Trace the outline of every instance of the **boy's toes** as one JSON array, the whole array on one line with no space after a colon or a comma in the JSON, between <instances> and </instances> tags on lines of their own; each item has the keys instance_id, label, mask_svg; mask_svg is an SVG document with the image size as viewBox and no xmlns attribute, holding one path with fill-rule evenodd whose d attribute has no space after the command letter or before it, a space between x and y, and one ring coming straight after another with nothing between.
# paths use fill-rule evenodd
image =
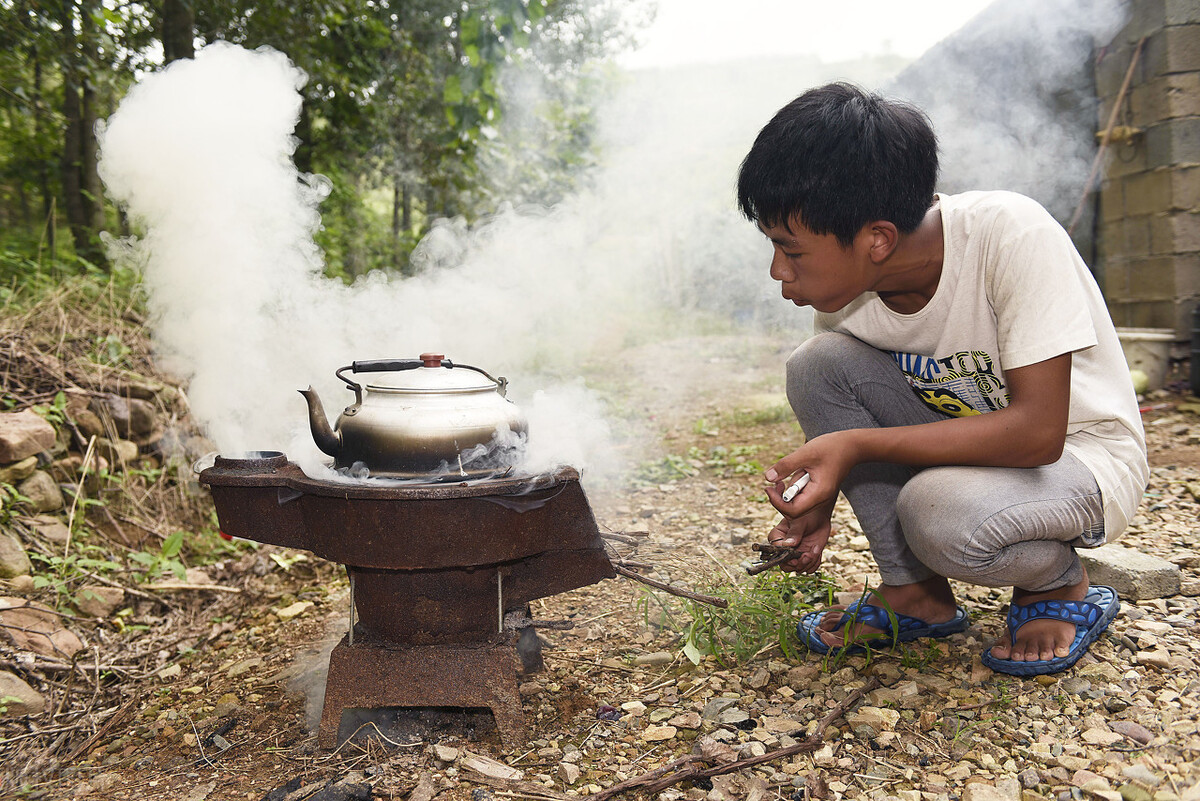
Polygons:
<instances>
[{"instance_id":1,"label":"boy's toes","mask_svg":"<svg viewBox=\"0 0 1200 801\"><path fill-rule=\"evenodd\" d=\"M1012 651L1007 631L991 646L990 653L993 658L1004 660L1010 659Z\"/></svg>"},{"instance_id":2,"label":"boy's toes","mask_svg":"<svg viewBox=\"0 0 1200 801\"><path fill-rule=\"evenodd\" d=\"M816 627L820 630L830 632L835 629L843 616L843 611L836 609L829 609L822 617Z\"/></svg>"}]
</instances>

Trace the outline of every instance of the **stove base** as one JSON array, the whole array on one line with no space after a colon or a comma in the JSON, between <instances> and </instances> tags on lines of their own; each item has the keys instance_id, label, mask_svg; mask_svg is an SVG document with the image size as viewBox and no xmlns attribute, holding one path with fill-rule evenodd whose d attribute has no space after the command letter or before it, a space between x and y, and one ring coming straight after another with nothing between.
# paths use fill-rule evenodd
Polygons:
<instances>
[{"instance_id":1,"label":"stove base","mask_svg":"<svg viewBox=\"0 0 1200 801\"><path fill-rule=\"evenodd\" d=\"M389 707L485 707L491 709L504 746L515 749L527 740L525 719L517 687L516 648L508 643L458 644L409 647L358 638L354 646L344 637L331 653L323 710L318 732L318 746L326 750L337 747L339 725L344 709L375 709Z\"/></svg>"}]
</instances>

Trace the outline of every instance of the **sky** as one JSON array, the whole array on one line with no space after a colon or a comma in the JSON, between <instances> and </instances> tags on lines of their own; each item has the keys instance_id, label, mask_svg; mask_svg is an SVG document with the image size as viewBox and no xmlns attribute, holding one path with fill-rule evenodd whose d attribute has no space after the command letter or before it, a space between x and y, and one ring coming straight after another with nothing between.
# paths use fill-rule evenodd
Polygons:
<instances>
[{"instance_id":1,"label":"sky","mask_svg":"<svg viewBox=\"0 0 1200 801\"><path fill-rule=\"evenodd\" d=\"M803 0L658 0L659 10L654 24L643 36L644 44L638 51L625 56L620 62L633 69L728 61L764 56L815 55L826 61L838 61L889 52L914 58L964 24L993 0L843 0L839 2Z\"/></svg>"}]
</instances>

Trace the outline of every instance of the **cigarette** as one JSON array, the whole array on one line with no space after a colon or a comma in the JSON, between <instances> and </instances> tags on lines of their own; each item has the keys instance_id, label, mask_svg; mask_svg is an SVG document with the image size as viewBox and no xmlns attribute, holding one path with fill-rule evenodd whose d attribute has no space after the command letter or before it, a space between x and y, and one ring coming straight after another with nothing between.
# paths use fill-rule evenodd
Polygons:
<instances>
[{"instance_id":1,"label":"cigarette","mask_svg":"<svg viewBox=\"0 0 1200 801\"><path fill-rule=\"evenodd\" d=\"M785 502L791 502L796 496L809 482L810 478L809 474L805 473L793 484L786 489L782 494L782 500Z\"/></svg>"}]
</instances>

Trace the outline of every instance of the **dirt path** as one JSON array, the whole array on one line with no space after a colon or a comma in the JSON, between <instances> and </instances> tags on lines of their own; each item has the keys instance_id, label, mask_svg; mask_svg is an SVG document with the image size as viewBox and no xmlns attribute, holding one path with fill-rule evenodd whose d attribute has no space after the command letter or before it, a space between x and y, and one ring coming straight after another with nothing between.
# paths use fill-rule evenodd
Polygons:
<instances>
[{"instance_id":1,"label":"dirt path","mask_svg":"<svg viewBox=\"0 0 1200 801\"><path fill-rule=\"evenodd\" d=\"M450 729L412 736L420 721L391 721L390 740L346 745L334 753L318 751L306 714L305 687L318 699L325 649L346 629L347 584L333 565L264 547L212 570L213 580L259 572L239 613L217 621L200 649L172 654L166 669L122 688L128 701L66 771L25 777L40 798L167 799L259 799L292 780L316 790L331 779L371 787L375 798L471 799L588 795L700 748L727 759L759 755L796 743L813 732L823 715L874 676L883 684L826 731L819 749L662 792L662 799L863 798L879 799L1022 798L1200 798L1200 672L1194 654L1200 637L1197 515L1200 492L1200 418L1176 399L1147 417L1155 464L1150 492L1130 535L1140 549L1181 565L1186 594L1126 605L1109 632L1073 671L1034 681L997 675L979 665L979 651L1000 630L1006 593L964 586L957 588L974 615L971 628L945 642L829 664L801 649L791 658L776 644L738 665L703 656L695 666L684 653L682 636L692 620L681 604L623 578L535 602L535 618L573 621L574 629L543 632L546 672L525 679L520 690L533 737L525 748L505 751L487 720L471 718ZM747 337L708 337L658 344L621 357L624 369L606 373L605 391L622 401L614 426L623 448L639 466L627 482L587 487L598 521L608 530L645 536L636 558L655 567L654 577L698 589L744 581L750 543L764 540L776 514L761 496L761 469L784 453L799 434L785 407L780 369L789 347L785 341ZM825 570L848 598L876 579L866 546L848 510L839 507ZM470 766L471 754L489 756L521 774L484 780ZM189 608L199 616L212 598L198 595ZM617 721L597 718L604 705L621 711Z\"/></svg>"}]
</instances>

